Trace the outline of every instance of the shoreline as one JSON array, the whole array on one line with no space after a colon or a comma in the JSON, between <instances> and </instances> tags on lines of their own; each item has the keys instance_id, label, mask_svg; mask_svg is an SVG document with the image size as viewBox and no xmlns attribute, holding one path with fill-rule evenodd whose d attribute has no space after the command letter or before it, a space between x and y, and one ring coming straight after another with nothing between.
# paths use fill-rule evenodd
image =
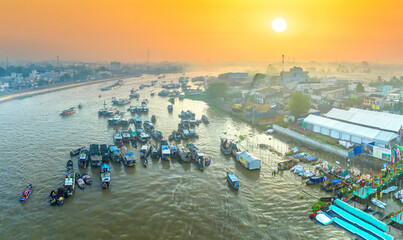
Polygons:
<instances>
[{"instance_id":1,"label":"shoreline","mask_svg":"<svg viewBox=\"0 0 403 240\"><path fill-rule=\"evenodd\" d=\"M13 100L20 98L23 99L29 97L58 91L82 86L94 84L103 82L114 81L132 77L133 76L126 76L122 77L117 77L113 78L103 79L92 81L82 82L76 83L64 84L57 86L53 86L46 88L34 90L32 90L16 93L11 93L4 96L0 96L0 104L8 101Z\"/></svg>"}]
</instances>

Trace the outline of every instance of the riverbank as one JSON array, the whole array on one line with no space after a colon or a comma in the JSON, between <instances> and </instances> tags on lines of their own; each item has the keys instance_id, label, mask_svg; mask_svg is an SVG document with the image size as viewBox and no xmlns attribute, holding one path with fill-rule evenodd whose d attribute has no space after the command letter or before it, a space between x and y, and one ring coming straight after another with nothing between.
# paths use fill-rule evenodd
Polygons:
<instances>
[{"instance_id":1,"label":"riverbank","mask_svg":"<svg viewBox=\"0 0 403 240\"><path fill-rule=\"evenodd\" d=\"M131 77L133 76L126 76L122 77L118 77L114 78L103 79L92 81L83 82L75 83L65 84L39 89L31 90L15 93L11 93L4 96L0 96L0 103L16 99L23 99L37 95L59 91L61 90L73 88L81 86L94 84L104 82L121 80L122 79Z\"/></svg>"}]
</instances>

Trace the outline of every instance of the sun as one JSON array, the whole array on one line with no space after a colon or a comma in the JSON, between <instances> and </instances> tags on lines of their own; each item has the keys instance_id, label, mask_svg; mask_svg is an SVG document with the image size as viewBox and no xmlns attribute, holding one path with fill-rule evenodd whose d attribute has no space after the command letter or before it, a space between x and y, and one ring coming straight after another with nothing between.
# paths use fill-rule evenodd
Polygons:
<instances>
[{"instance_id":1,"label":"sun","mask_svg":"<svg viewBox=\"0 0 403 240\"><path fill-rule=\"evenodd\" d=\"M277 18L273 20L272 25L273 30L277 32L281 32L285 31L286 27L287 29L287 24L285 20L281 18Z\"/></svg>"}]
</instances>

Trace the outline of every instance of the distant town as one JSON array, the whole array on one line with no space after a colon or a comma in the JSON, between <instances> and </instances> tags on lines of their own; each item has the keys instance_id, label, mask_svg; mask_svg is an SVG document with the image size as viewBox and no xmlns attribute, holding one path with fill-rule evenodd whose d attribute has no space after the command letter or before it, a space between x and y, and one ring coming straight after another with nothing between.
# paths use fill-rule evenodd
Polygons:
<instances>
[{"instance_id":1,"label":"distant town","mask_svg":"<svg viewBox=\"0 0 403 240\"><path fill-rule=\"evenodd\" d=\"M183 69L182 65L172 63L164 62L156 64L138 64L124 65L117 61L113 61L109 64L89 63L80 63L62 64L57 61L56 63L50 62L25 64L21 66L7 65L0 68L0 95L29 90L48 87L65 84L91 81L103 79L132 76L139 76L144 73L158 74L163 73L172 73L181 72Z\"/></svg>"}]
</instances>

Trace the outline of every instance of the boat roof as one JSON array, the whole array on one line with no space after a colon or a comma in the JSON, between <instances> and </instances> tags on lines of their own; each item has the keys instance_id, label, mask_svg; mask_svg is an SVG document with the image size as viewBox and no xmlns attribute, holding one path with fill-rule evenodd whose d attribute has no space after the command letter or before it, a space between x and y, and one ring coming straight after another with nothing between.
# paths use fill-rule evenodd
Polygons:
<instances>
[{"instance_id":1,"label":"boat roof","mask_svg":"<svg viewBox=\"0 0 403 240\"><path fill-rule=\"evenodd\" d=\"M232 182L237 182L238 180L236 176L232 173L228 174L228 176Z\"/></svg>"},{"instance_id":2,"label":"boat roof","mask_svg":"<svg viewBox=\"0 0 403 240\"><path fill-rule=\"evenodd\" d=\"M201 152L201 151L197 149L196 151L195 149L196 154L201 157L205 155Z\"/></svg>"},{"instance_id":3,"label":"boat roof","mask_svg":"<svg viewBox=\"0 0 403 240\"><path fill-rule=\"evenodd\" d=\"M190 132L187 130L183 130L184 135L185 134L188 134Z\"/></svg>"},{"instance_id":4,"label":"boat roof","mask_svg":"<svg viewBox=\"0 0 403 240\"><path fill-rule=\"evenodd\" d=\"M193 134L194 132L195 134L195 130L191 129L189 129L189 132Z\"/></svg>"},{"instance_id":5,"label":"boat roof","mask_svg":"<svg viewBox=\"0 0 403 240\"><path fill-rule=\"evenodd\" d=\"M65 185L71 185L69 186L73 185L73 179L71 178L65 178Z\"/></svg>"},{"instance_id":6,"label":"boat roof","mask_svg":"<svg viewBox=\"0 0 403 240\"><path fill-rule=\"evenodd\" d=\"M141 148L142 151L143 149L146 150L148 149L147 145L143 145Z\"/></svg>"},{"instance_id":7,"label":"boat roof","mask_svg":"<svg viewBox=\"0 0 403 240\"><path fill-rule=\"evenodd\" d=\"M150 136L146 133L142 132L140 135L140 137L145 138L145 137L149 137Z\"/></svg>"},{"instance_id":8,"label":"boat roof","mask_svg":"<svg viewBox=\"0 0 403 240\"><path fill-rule=\"evenodd\" d=\"M103 164L102 163L101 170L105 168L109 171L110 169L108 164Z\"/></svg>"},{"instance_id":9,"label":"boat roof","mask_svg":"<svg viewBox=\"0 0 403 240\"><path fill-rule=\"evenodd\" d=\"M109 149L112 151L113 150L120 150L114 145L109 145Z\"/></svg>"},{"instance_id":10,"label":"boat roof","mask_svg":"<svg viewBox=\"0 0 403 240\"><path fill-rule=\"evenodd\" d=\"M165 148L167 149L162 149L162 154L170 154L171 153L169 148Z\"/></svg>"},{"instance_id":11,"label":"boat roof","mask_svg":"<svg viewBox=\"0 0 403 240\"><path fill-rule=\"evenodd\" d=\"M125 155L126 160L131 161L136 161L136 157L132 152L128 154L126 152Z\"/></svg>"}]
</instances>

